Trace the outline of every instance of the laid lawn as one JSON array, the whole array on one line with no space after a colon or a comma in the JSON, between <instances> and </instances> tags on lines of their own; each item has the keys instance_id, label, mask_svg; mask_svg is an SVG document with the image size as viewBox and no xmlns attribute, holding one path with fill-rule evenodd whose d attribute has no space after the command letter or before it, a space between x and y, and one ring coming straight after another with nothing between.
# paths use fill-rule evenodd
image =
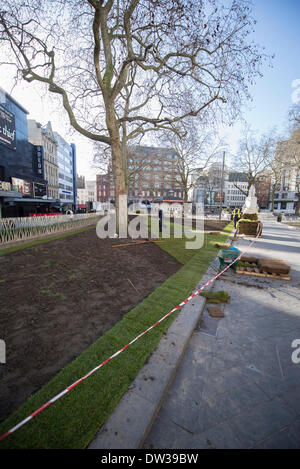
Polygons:
<instances>
[{"instance_id":1,"label":"laid lawn","mask_svg":"<svg viewBox=\"0 0 300 469\"><path fill-rule=\"evenodd\" d=\"M176 316L174 313L114 359L32 420L0 443L0 448L83 448L87 446L97 431L108 417L147 359L156 347L162 336ZM12 415L0 425L0 435L15 425L53 397L113 354L171 310L191 293L205 272L209 264L215 257L218 250L215 243L225 241L232 230L232 222L218 235L206 234L203 248L196 250L184 250L185 239L171 239L157 245L174 256L184 264L181 268L128 313L111 329L96 341L73 361L62 369L50 382L32 396Z\"/></svg>"}]
</instances>

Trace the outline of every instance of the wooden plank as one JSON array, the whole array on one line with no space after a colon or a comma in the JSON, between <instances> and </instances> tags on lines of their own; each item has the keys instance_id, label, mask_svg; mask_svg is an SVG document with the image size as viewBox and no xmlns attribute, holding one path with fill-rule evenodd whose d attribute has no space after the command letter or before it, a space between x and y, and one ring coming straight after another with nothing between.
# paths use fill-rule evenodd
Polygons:
<instances>
[{"instance_id":1,"label":"wooden plank","mask_svg":"<svg viewBox=\"0 0 300 469\"><path fill-rule=\"evenodd\" d=\"M251 275L254 276L268 278L273 278L277 279L290 280L290 276L280 275L276 275L260 273L252 272L237 270L236 273L239 274Z\"/></svg>"},{"instance_id":2,"label":"wooden plank","mask_svg":"<svg viewBox=\"0 0 300 469\"><path fill-rule=\"evenodd\" d=\"M147 243L151 243L164 242L164 240L144 240L146 241L141 241L126 243L116 245L112 245L112 247L130 246L134 246Z\"/></svg>"}]
</instances>

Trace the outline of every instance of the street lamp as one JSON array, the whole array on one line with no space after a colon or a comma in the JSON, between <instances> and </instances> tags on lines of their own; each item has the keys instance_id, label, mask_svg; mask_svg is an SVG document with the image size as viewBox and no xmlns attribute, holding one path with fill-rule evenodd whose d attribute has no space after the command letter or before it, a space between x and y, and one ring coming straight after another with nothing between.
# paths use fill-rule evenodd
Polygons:
<instances>
[{"instance_id":1,"label":"street lamp","mask_svg":"<svg viewBox=\"0 0 300 469\"><path fill-rule=\"evenodd\" d=\"M222 207L223 203L223 195L224 177L225 159L225 149L223 152L222 173L221 174L221 180L220 197L220 207L219 216L219 220L221 220Z\"/></svg>"}]
</instances>

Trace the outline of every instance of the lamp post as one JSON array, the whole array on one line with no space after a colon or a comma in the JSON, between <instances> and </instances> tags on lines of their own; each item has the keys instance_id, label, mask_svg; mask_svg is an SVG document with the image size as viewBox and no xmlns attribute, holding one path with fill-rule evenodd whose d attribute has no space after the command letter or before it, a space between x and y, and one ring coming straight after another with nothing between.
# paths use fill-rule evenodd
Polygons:
<instances>
[{"instance_id":1,"label":"lamp post","mask_svg":"<svg viewBox=\"0 0 300 469\"><path fill-rule=\"evenodd\" d=\"M220 207L219 216L219 220L221 220L222 207L223 201L223 194L224 176L225 158L225 149L223 152L223 160L222 167L221 180L220 197Z\"/></svg>"}]
</instances>

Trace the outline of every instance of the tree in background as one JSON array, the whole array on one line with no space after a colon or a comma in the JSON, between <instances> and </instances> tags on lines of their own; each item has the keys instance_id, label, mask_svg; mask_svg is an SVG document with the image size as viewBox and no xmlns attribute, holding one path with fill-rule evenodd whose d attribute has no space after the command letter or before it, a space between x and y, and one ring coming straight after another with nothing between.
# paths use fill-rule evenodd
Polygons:
<instances>
[{"instance_id":1,"label":"tree in background","mask_svg":"<svg viewBox=\"0 0 300 469\"><path fill-rule=\"evenodd\" d=\"M202 121L219 118L230 120L237 116L243 99L249 97L248 87L259 74L259 67L264 57L257 46L248 39L254 25L249 0L202 0L195 2L183 0L7 0L0 6L0 39L3 52L1 63L6 67L9 63L17 68L16 78L44 84L50 92L59 97L73 127L79 132L90 139L110 146L116 194L116 210L122 226L127 226L126 144L128 139L162 128L175 130L177 123L189 116L201 116ZM123 194L123 206L118 205Z\"/></svg>"},{"instance_id":2,"label":"tree in background","mask_svg":"<svg viewBox=\"0 0 300 469\"><path fill-rule=\"evenodd\" d=\"M275 195L276 191L280 190L281 183L283 176L285 167L284 162L278 153L274 152L274 154L270 156L268 167L266 173L270 178L270 183L271 205L271 211L274 212Z\"/></svg>"},{"instance_id":3,"label":"tree in background","mask_svg":"<svg viewBox=\"0 0 300 469\"><path fill-rule=\"evenodd\" d=\"M177 157L175 164L177 172L176 182L180 187L183 194L184 202L188 201L189 190L194 189L200 169L202 171L210 165L220 154L221 148L224 144L217 136L215 131L206 128L195 120L187 119L182 124L181 131L177 132L164 131L159 137L159 141L161 145L169 147L175 150Z\"/></svg>"},{"instance_id":4,"label":"tree in background","mask_svg":"<svg viewBox=\"0 0 300 469\"><path fill-rule=\"evenodd\" d=\"M289 111L288 118L290 126L290 129L291 131L296 130L299 128L300 128L300 102L299 102L297 103L296 103L292 106L291 107Z\"/></svg>"},{"instance_id":5,"label":"tree in background","mask_svg":"<svg viewBox=\"0 0 300 469\"><path fill-rule=\"evenodd\" d=\"M257 186L261 178L265 177L266 173L273 158L275 149L277 143L276 132L274 129L267 133L263 134L260 137L254 130L249 127L245 127L242 137L240 141L238 153L234 159L234 166L236 170L245 174L248 183L247 192L243 191L240 187L236 186L244 195L248 196L249 190L252 185Z\"/></svg>"}]
</instances>

